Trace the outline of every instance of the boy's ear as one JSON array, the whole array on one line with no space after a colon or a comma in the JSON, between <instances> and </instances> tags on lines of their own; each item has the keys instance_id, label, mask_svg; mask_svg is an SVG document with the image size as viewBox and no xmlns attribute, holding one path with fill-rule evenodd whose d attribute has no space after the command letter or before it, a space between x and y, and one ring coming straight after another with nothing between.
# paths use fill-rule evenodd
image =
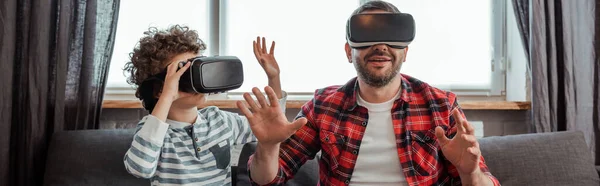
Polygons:
<instances>
[{"instance_id":1,"label":"boy's ear","mask_svg":"<svg viewBox=\"0 0 600 186\"><path fill-rule=\"evenodd\" d=\"M157 99L161 97L160 96L162 91L162 84L155 83L153 89L152 88L153 92L153 97Z\"/></svg>"}]
</instances>

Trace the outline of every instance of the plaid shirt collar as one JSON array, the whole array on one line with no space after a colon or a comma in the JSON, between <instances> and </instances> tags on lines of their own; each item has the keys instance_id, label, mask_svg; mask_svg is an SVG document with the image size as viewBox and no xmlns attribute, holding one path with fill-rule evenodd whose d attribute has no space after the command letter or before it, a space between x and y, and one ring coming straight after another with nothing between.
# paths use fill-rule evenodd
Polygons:
<instances>
[{"instance_id":1,"label":"plaid shirt collar","mask_svg":"<svg viewBox=\"0 0 600 186\"><path fill-rule=\"evenodd\" d=\"M345 110L353 111L358 105L357 99L357 95L359 90L358 78L354 77L344 85L337 90L344 95L344 100L346 100L342 108ZM399 101L410 102L414 100L414 96L410 96L413 92L411 84L401 73L397 75L401 77L401 87L400 92L401 90L400 97L394 102L398 103Z\"/></svg>"}]
</instances>

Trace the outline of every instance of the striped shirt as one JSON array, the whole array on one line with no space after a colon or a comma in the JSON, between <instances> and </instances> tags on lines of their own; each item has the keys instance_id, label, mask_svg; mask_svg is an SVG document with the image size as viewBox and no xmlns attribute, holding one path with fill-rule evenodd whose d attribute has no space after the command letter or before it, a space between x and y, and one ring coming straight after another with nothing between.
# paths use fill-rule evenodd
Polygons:
<instances>
[{"instance_id":1,"label":"striped shirt","mask_svg":"<svg viewBox=\"0 0 600 186\"><path fill-rule=\"evenodd\" d=\"M131 174L137 177L150 179L151 185L231 185L231 154L234 146L257 140L249 128L249 123L245 117L236 113L223 111L214 106L210 106L199 110L196 122L192 124L174 121L167 119L166 123L151 115L146 116L139 122L131 146L124 156L125 169ZM284 97L279 100L281 108L285 114L286 93L284 92Z\"/></svg>"}]
</instances>

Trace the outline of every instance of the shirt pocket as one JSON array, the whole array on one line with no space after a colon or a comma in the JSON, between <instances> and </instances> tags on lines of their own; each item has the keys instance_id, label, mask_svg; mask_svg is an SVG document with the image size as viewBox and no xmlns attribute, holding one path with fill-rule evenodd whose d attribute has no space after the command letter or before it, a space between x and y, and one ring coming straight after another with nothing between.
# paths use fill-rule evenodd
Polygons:
<instances>
[{"instance_id":1,"label":"shirt pocket","mask_svg":"<svg viewBox=\"0 0 600 186\"><path fill-rule=\"evenodd\" d=\"M339 165L338 160L339 158L343 149L343 147L346 141L345 140L344 136L337 134L336 133L324 130L320 130L319 136L320 138L321 143L321 147L323 152L321 156L324 161L329 164L329 165L334 171L338 166Z\"/></svg>"},{"instance_id":2,"label":"shirt pocket","mask_svg":"<svg viewBox=\"0 0 600 186\"><path fill-rule=\"evenodd\" d=\"M411 141L411 145L410 149L411 153L411 159L414 170L417 176L431 176L436 175L441 167L439 160L439 156L441 155L438 151L438 144L437 139L435 136L434 130L427 130L423 131L410 131Z\"/></svg>"},{"instance_id":3,"label":"shirt pocket","mask_svg":"<svg viewBox=\"0 0 600 186\"><path fill-rule=\"evenodd\" d=\"M231 148L229 140L224 140L220 142L209 148L209 150L212 154L214 157L216 161L216 167L219 169L225 169L230 165L231 157Z\"/></svg>"}]
</instances>

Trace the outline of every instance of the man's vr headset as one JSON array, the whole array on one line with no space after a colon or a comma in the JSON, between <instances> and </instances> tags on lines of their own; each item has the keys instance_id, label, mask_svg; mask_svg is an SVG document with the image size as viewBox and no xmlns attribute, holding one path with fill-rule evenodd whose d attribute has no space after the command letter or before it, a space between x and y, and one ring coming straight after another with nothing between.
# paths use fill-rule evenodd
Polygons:
<instances>
[{"instance_id":1,"label":"man's vr headset","mask_svg":"<svg viewBox=\"0 0 600 186\"><path fill-rule=\"evenodd\" d=\"M222 93L239 88L243 83L244 76L243 73L243 67L241 62L236 56L215 56L213 57L200 56L186 60L191 63L189 68L181 75L179 82L179 90L183 92L192 93L208 93L206 94ZM154 94L154 89L161 88L166 76L167 70L165 70L145 80L140 86L140 96L143 101L144 107L148 110L152 110L157 100ZM186 63L186 61L181 61L178 68L183 67Z\"/></svg>"},{"instance_id":2,"label":"man's vr headset","mask_svg":"<svg viewBox=\"0 0 600 186\"><path fill-rule=\"evenodd\" d=\"M348 20L346 28L346 38L350 47L359 49L368 47L379 44L385 44L391 47L401 49L407 47L412 42L415 37L415 22L412 15L404 13L377 13L375 14L360 14L354 15Z\"/></svg>"}]
</instances>

